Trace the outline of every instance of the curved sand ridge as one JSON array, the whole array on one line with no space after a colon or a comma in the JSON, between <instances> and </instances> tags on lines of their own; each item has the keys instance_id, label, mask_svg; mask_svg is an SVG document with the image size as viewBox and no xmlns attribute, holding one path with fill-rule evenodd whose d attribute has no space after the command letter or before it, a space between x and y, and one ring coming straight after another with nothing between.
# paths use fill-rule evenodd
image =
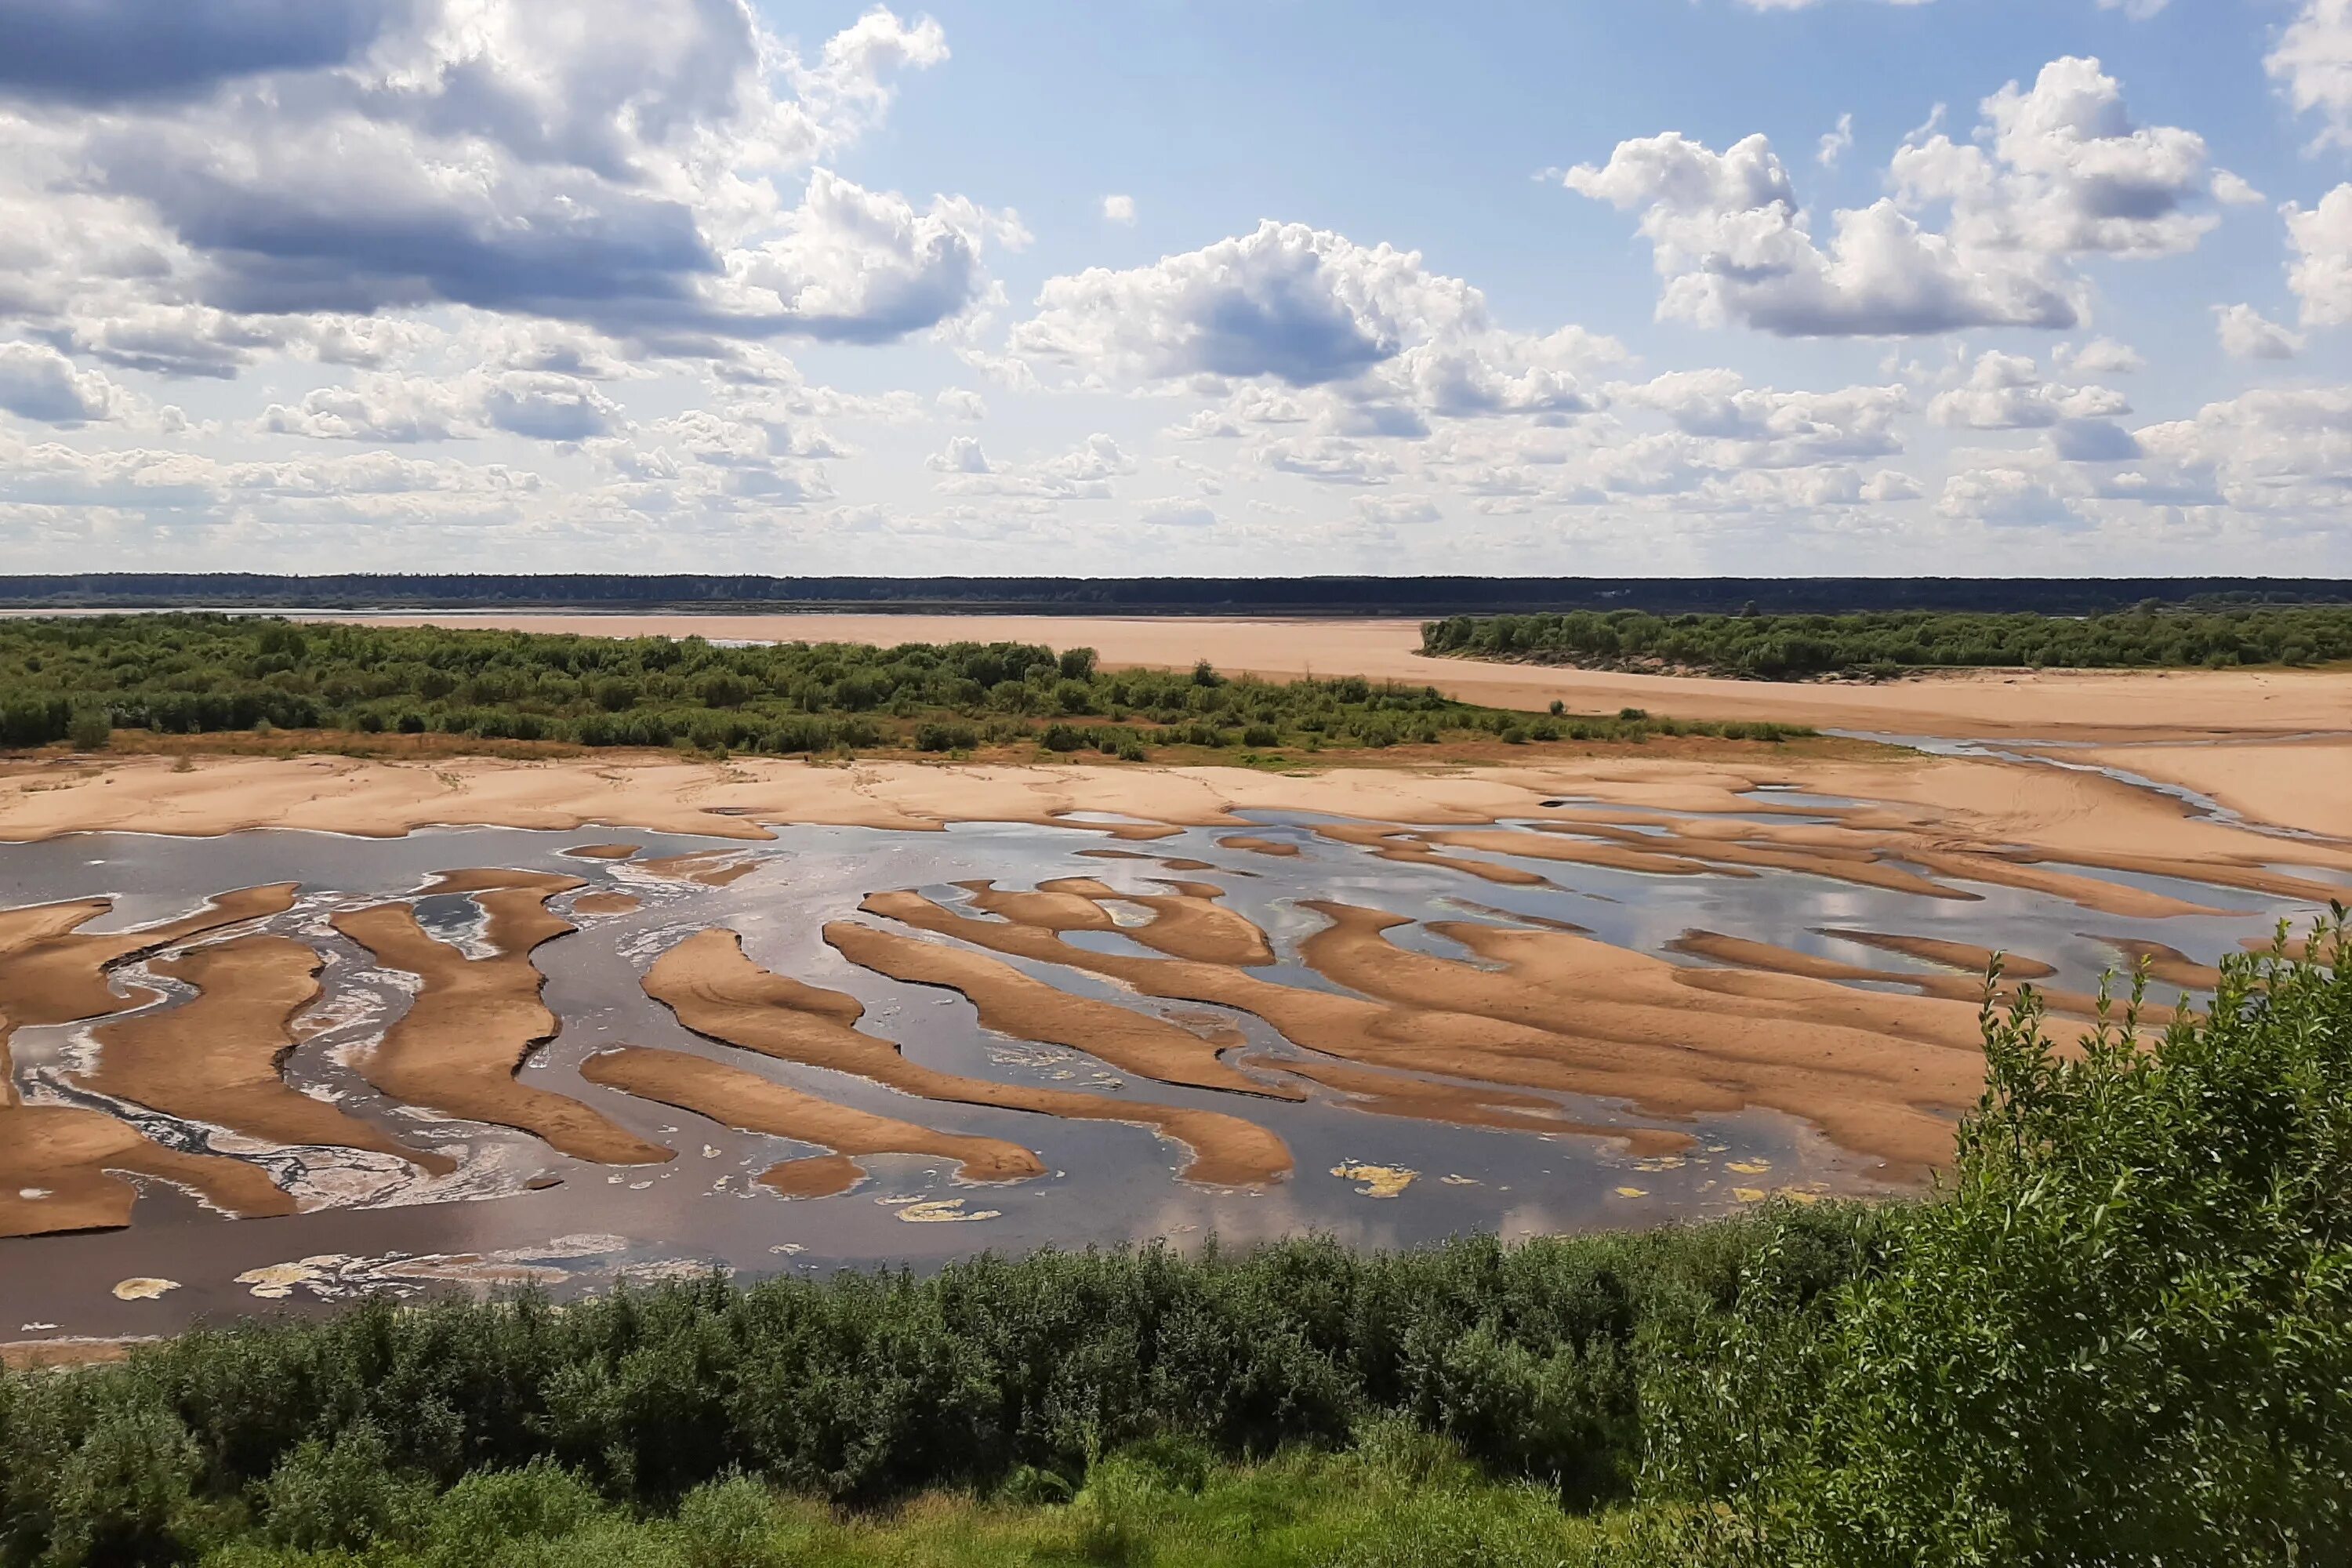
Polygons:
<instances>
[{"instance_id":1,"label":"curved sand ridge","mask_svg":"<svg viewBox=\"0 0 2352 1568\"><path fill-rule=\"evenodd\" d=\"M1118 1121L1145 1126L1192 1151L1181 1179L1218 1187L1262 1184L1286 1175L1294 1165L1286 1147L1274 1133L1235 1116L1129 1100L1003 1083L948 1073L910 1061L890 1042L855 1028L864 1007L856 998L801 983L761 968L742 953L737 933L717 928L699 932L665 952L645 977L644 988L698 1035L788 1061L860 1076L917 1098L1020 1110L1069 1119Z\"/></svg>"},{"instance_id":2,"label":"curved sand ridge","mask_svg":"<svg viewBox=\"0 0 2352 1568\"><path fill-rule=\"evenodd\" d=\"M582 1076L592 1082L687 1110L740 1131L778 1136L833 1150L833 1154L784 1161L762 1173L758 1181L788 1197L826 1196L847 1191L864 1179L852 1156L902 1153L937 1155L957 1161L959 1179L979 1183L1019 1182L1043 1174L1045 1167L1032 1152L1002 1140L950 1133L836 1104L729 1065L684 1052L626 1047L591 1057L581 1068Z\"/></svg>"},{"instance_id":3,"label":"curved sand ridge","mask_svg":"<svg viewBox=\"0 0 2352 1568\"><path fill-rule=\"evenodd\" d=\"M1485 1080L1507 1087L1622 1099L1650 1114L1675 1117L1768 1106L1811 1121L1843 1147L1886 1160L1907 1176L1949 1156L1952 1112L1975 1100L1981 1079L1975 1007L1876 994L1785 977L1749 975L1730 991L1666 962L1566 933L1442 924L1431 928L1505 965L1502 973L1397 948L1380 934L1408 921L1334 903L1307 903L1334 923L1300 944L1303 961L1370 1000L1286 987L1207 964L1097 953L1067 944L1050 930L962 918L914 893L870 896L866 910L986 948L1108 975L1151 995L1221 1004L1257 1015L1297 1046L1391 1072ZM1559 1128L1618 1137L1625 1129Z\"/></svg>"},{"instance_id":4,"label":"curved sand ridge","mask_svg":"<svg viewBox=\"0 0 2352 1568\"><path fill-rule=\"evenodd\" d=\"M153 972L195 988L197 995L176 1007L146 1011L94 1031L100 1049L92 1070L75 1079L82 1087L180 1118L283 1145L339 1145L395 1155L437 1175L456 1169L446 1156L404 1146L374 1125L294 1089L284 1080L279 1067L297 1044L292 1019L318 998L321 956L305 942L259 934L196 949L182 957L153 963Z\"/></svg>"},{"instance_id":5,"label":"curved sand ridge","mask_svg":"<svg viewBox=\"0 0 2352 1568\"><path fill-rule=\"evenodd\" d=\"M258 1167L236 1159L170 1150L110 1115L80 1108L23 1104L15 1089L6 1045L15 1027L79 1023L156 1001L151 989L118 997L108 984L109 970L181 942L292 908L294 885L279 884L225 893L186 917L128 931L88 934L77 929L111 908L110 900L93 899L0 912L0 1237L109 1227L128 1225L138 1189L113 1172L133 1172L190 1189L214 1206L238 1215L265 1215L294 1213L295 1201Z\"/></svg>"},{"instance_id":6,"label":"curved sand ridge","mask_svg":"<svg viewBox=\"0 0 2352 1568\"><path fill-rule=\"evenodd\" d=\"M1353 1065L1344 1073L1311 1061L1272 1064L1349 1093L1373 1092L1388 1110L1413 1105L1423 1118L1623 1140L1642 1153L1666 1152L1687 1143L1686 1135L1658 1129L1582 1123L1536 1114L1540 1102L1513 1089L1596 1092L1526 1059L1552 1053L1559 1042L1532 1031L1439 1011L1392 1007L1358 998L1276 984L1217 963L1104 953L1066 942L1053 930L1001 920L983 921L960 916L915 892L872 894L859 907L868 912L1012 956L1058 964L1117 980L1145 995L1226 1006L1258 1016L1294 1045ZM1427 1075L1492 1082L1503 1090L1490 1099L1473 1087L1428 1085ZM1377 1088L1366 1069L1381 1069Z\"/></svg>"},{"instance_id":7,"label":"curved sand ridge","mask_svg":"<svg viewBox=\"0 0 2352 1568\"><path fill-rule=\"evenodd\" d=\"M674 1151L639 1138L573 1098L524 1084L515 1076L535 1048L554 1037L561 1025L540 999L544 979L530 958L537 946L577 929L545 908L548 899L584 885L577 879L538 872L486 869L442 873L419 896L458 892L472 896L487 913L491 956L474 960L426 932L407 902L388 902L333 917L334 929L368 950L380 963L418 975L423 987L404 1016L355 1065L363 1079L397 1100L462 1119L519 1129L576 1158L608 1164L653 1164L674 1158Z\"/></svg>"}]
</instances>

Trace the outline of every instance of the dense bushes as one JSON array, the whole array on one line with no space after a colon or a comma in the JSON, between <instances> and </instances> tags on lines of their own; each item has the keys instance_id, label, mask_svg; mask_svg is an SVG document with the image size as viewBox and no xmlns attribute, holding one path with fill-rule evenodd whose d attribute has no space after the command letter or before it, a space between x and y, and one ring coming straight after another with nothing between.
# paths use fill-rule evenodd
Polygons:
<instances>
[{"instance_id":1,"label":"dense bushes","mask_svg":"<svg viewBox=\"0 0 2352 1568\"><path fill-rule=\"evenodd\" d=\"M1633 1501L1610 1562L1818 1568L2126 1563L2303 1564L2352 1560L2352 988L2340 920L2310 943L2321 961L2231 957L2209 1017L2187 1013L2151 1047L2126 1022L2070 1053L2050 1048L2034 1006L1988 1020L1989 1093L1961 1131L1958 1171L1934 1198L1878 1207L1786 1208L1682 1229L1362 1256L1324 1240L1191 1260L1162 1250L964 1262L927 1279L895 1273L734 1289L716 1279L576 1302L356 1308L331 1321L194 1334L111 1368L0 1380L0 1560L13 1564L168 1562L233 1539L223 1563L262 1563L280 1546L370 1550L384 1563L460 1562L482 1542L566 1542L495 1562L713 1561L780 1537L764 1491L729 1481L739 1471L797 1495L861 1504L944 1485L1049 1504L1058 1561L1141 1562L1202 1516L1173 1495L1249 1489L1214 1461L1280 1453L1300 1489L1339 1472L1299 1451L1423 1452L1430 1480L1390 1510L1411 1521L1368 1556L1160 1558L1163 1561L1560 1562L1558 1506ZM1546 1494L1447 1491L1446 1454Z\"/></svg>"},{"instance_id":2,"label":"dense bushes","mask_svg":"<svg viewBox=\"0 0 2352 1568\"><path fill-rule=\"evenodd\" d=\"M1021 1465L1078 1480L1090 1457L1152 1436L1187 1435L1226 1455L1268 1455L1287 1444L1340 1445L1360 1422L1386 1412L1447 1437L1496 1471L1541 1478L1581 1500L1622 1495L1640 1457L1639 1373L1645 1358L1728 1303L1759 1244L1784 1228L1755 1220L1644 1235L1570 1237L1510 1247L1477 1238L1420 1253L1360 1255L1329 1241L1295 1241L1248 1257L1189 1259L1160 1249L962 1262L928 1279L895 1274L733 1288L715 1280L553 1307L528 1296L502 1305L360 1306L330 1321L190 1334L117 1368L0 1384L0 1552L25 1563L90 1529L91 1518L153 1542L205 1523L205 1509L260 1495L278 1530L323 1544L331 1516L369 1531L404 1508L399 1489L367 1490L371 1469L445 1488L475 1470L558 1462L614 1499L658 1505L740 1467L798 1490L862 1503L934 1485L995 1486ZM1840 1280L1875 1222L1867 1210L1832 1209L1790 1219L1816 1292Z\"/></svg>"},{"instance_id":3,"label":"dense bushes","mask_svg":"<svg viewBox=\"0 0 2352 1568\"><path fill-rule=\"evenodd\" d=\"M0 622L0 747L101 743L109 727L177 734L283 730L449 735L484 741L560 742L593 747L688 747L786 754L904 747L937 753L1012 743L1142 761L1149 748L1373 747L1481 739L1618 740L1671 731L1775 740L1806 732L1775 726L1628 724L1610 719L1550 719L1528 731L1522 716L1448 701L1433 689L1345 678L1278 683L1223 676L1205 663L1188 672L1100 671L1093 650L1013 644L716 646L699 639L617 639L498 632L301 625L257 617L171 615Z\"/></svg>"},{"instance_id":4,"label":"dense bushes","mask_svg":"<svg viewBox=\"0 0 2352 1568\"><path fill-rule=\"evenodd\" d=\"M2352 659L2352 605L2210 611L2146 609L2080 618L2029 614L1990 615L1915 612L1827 616L1723 615L1658 616L1634 611L1456 617L1423 626L1423 652L1616 668L1669 668L1759 679L1793 679L1837 672L1885 673L1926 667L2044 667L2071 668L2303 665Z\"/></svg>"},{"instance_id":5,"label":"dense bushes","mask_svg":"<svg viewBox=\"0 0 2352 1568\"><path fill-rule=\"evenodd\" d=\"M1784 1568L1986 1564L2295 1564L2352 1562L2352 969L2240 954L2226 960L2210 1018L2177 1023L2153 1051L2112 1028L2067 1056L2051 1050L2031 1006L1988 1032L1990 1092L1960 1134L1958 1171L1942 1199L1897 1210L1880 1261L1822 1294L1804 1259L1788 1275L1772 1246L1752 1262L1738 1311L1712 1321L1701 1347L1651 1384L1656 1476L1686 1499L1730 1504L1687 1516L1705 1529L1690 1557ZM2341 914L2316 951L2344 952Z\"/></svg>"}]
</instances>

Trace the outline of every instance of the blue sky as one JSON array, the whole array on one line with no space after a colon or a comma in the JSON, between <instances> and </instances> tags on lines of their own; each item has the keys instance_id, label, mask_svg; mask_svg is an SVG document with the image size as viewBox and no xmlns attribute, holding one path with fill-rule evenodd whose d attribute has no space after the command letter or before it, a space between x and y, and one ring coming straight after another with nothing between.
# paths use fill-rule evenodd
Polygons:
<instances>
[{"instance_id":1,"label":"blue sky","mask_svg":"<svg viewBox=\"0 0 2352 1568\"><path fill-rule=\"evenodd\" d=\"M943 4L926 11L695 0L184 0L163 15L145 0L0 0L0 535L12 568L643 570L1020 573L2352 572L2352 0L1621 0L1465 7L1292 4Z\"/></svg>"}]
</instances>

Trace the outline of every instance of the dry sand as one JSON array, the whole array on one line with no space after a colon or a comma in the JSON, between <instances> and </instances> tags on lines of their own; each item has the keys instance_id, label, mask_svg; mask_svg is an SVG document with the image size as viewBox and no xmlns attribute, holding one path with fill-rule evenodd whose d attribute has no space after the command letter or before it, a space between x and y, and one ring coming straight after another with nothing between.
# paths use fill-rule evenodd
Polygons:
<instances>
[{"instance_id":1,"label":"dry sand","mask_svg":"<svg viewBox=\"0 0 2352 1568\"><path fill-rule=\"evenodd\" d=\"M882 644L1005 640L1096 648L1104 666L1184 668L1205 658L1222 670L1282 679L1349 674L1432 686L1461 700L1537 711L1559 699L1573 712L1612 713L1629 706L1681 718L1763 721L1912 735L2130 741L2182 737L2352 731L2352 673L2266 670L2110 672L2000 670L1924 676L1881 683L1773 683L1718 679L1622 674L1420 656L1420 621L890 615L627 616L438 613L420 617L324 616L374 624L498 627L621 637L656 635Z\"/></svg>"},{"instance_id":2,"label":"dry sand","mask_svg":"<svg viewBox=\"0 0 2352 1568\"><path fill-rule=\"evenodd\" d=\"M864 1009L855 997L809 985L761 969L743 955L737 934L722 929L699 931L661 955L645 979L646 993L672 1009L685 1026L707 1037L790 1061L863 1077L919 1099L988 1106L1070 1119L1116 1121L1145 1126L1191 1152L1180 1178L1213 1187L1261 1185L1285 1177L1294 1165L1286 1146L1271 1132L1236 1116L1070 1091L1013 1085L948 1073L910 1061L890 1042L854 1027Z\"/></svg>"},{"instance_id":3,"label":"dry sand","mask_svg":"<svg viewBox=\"0 0 2352 1568\"><path fill-rule=\"evenodd\" d=\"M76 1080L83 1087L181 1118L282 1145L340 1145L394 1154L437 1174L456 1168L445 1155L405 1148L376 1127L288 1085L279 1066L295 1046L292 1019L317 998L322 958L309 944L288 937L257 934L196 949L180 959L155 962L155 973L194 987L198 994L180 1006L143 1012L94 1031L100 1047L94 1069Z\"/></svg>"},{"instance_id":4,"label":"dry sand","mask_svg":"<svg viewBox=\"0 0 2352 1568\"><path fill-rule=\"evenodd\" d=\"M532 872L483 869L442 874L424 893L469 892L487 912L492 956L473 959L425 931L409 903L390 902L337 915L334 929L370 951L379 963L416 974L424 984L407 1011L356 1065L368 1082L400 1101L459 1118L525 1131L575 1158L608 1164L649 1164L671 1160L675 1152L640 1138L572 1097L524 1084L515 1076L535 1048L554 1037L561 1025L540 999L544 980L530 956L537 946L576 929L546 909L548 899L583 885L575 879Z\"/></svg>"},{"instance_id":5,"label":"dry sand","mask_svg":"<svg viewBox=\"0 0 2352 1568\"><path fill-rule=\"evenodd\" d=\"M790 1089L749 1071L688 1053L626 1047L590 1057L580 1068L587 1080L695 1113L741 1131L778 1136L834 1150L835 1156L788 1160L764 1172L759 1181L789 1197L833 1195L855 1186L864 1177L852 1157L879 1154L929 1154L955 1160L961 1180L986 1183L1016 1182L1043 1174L1045 1168L1031 1151L1001 1140L949 1133L847 1107Z\"/></svg>"},{"instance_id":6,"label":"dry sand","mask_svg":"<svg viewBox=\"0 0 2352 1568\"><path fill-rule=\"evenodd\" d=\"M118 997L108 984L110 969L182 941L291 908L295 888L281 883L226 893L182 919L122 932L88 933L77 929L110 909L109 900L96 899L0 912L0 1237L107 1227L128 1224L138 1189L115 1172L133 1172L185 1187L224 1211L243 1215L292 1214L295 1200L257 1166L222 1157L185 1153L159 1145L112 1115L77 1108L22 1104L14 1085L6 1043L16 1027L73 1023L145 1005L158 994L142 987Z\"/></svg>"},{"instance_id":7,"label":"dry sand","mask_svg":"<svg viewBox=\"0 0 2352 1568\"><path fill-rule=\"evenodd\" d=\"M1156 1081L1227 1092L1303 1100L1301 1090L1258 1081L1223 1063L1220 1053L1244 1045L1244 1037L1227 1029L1205 1038L1171 1023L1112 1004L1066 992L982 955L846 921L826 925L824 940L854 963L896 980L956 991L974 1004L982 1026L1007 1036L1086 1053L1121 1069Z\"/></svg>"}]
</instances>

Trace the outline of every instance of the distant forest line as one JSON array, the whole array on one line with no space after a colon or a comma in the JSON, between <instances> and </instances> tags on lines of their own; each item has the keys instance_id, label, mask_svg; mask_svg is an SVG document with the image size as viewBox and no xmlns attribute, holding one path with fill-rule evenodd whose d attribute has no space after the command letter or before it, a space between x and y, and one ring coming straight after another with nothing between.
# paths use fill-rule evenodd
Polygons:
<instances>
[{"instance_id":1,"label":"distant forest line","mask_svg":"<svg viewBox=\"0 0 2352 1568\"><path fill-rule=\"evenodd\" d=\"M1693 672L1761 679L1796 679L1837 675L1889 678L1911 669L1946 668L2229 668L2240 666L2308 666L2352 660L2352 605L2195 610L2148 608L2088 616L1922 613L1661 616L1636 612L1452 617L1423 626L1423 653L1620 670Z\"/></svg>"},{"instance_id":2,"label":"distant forest line","mask_svg":"<svg viewBox=\"0 0 2352 1568\"><path fill-rule=\"evenodd\" d=\"M2062 579L1919 578L1674 578L1386 576L1197 578L950 577L576 574L356 574L307 576L242 574L100 573L0 576L0 608L63 608L579 609L600 610L997 612L1071 615L1252 615L1445 616L1477 614L1634 610L1661 615L1756 613L1794 615L1916 611L2087 616L2116 612L2151 602L2179 605L2352 604L2352 580L2244 577Z\"/></svg>"}]
</instances>

